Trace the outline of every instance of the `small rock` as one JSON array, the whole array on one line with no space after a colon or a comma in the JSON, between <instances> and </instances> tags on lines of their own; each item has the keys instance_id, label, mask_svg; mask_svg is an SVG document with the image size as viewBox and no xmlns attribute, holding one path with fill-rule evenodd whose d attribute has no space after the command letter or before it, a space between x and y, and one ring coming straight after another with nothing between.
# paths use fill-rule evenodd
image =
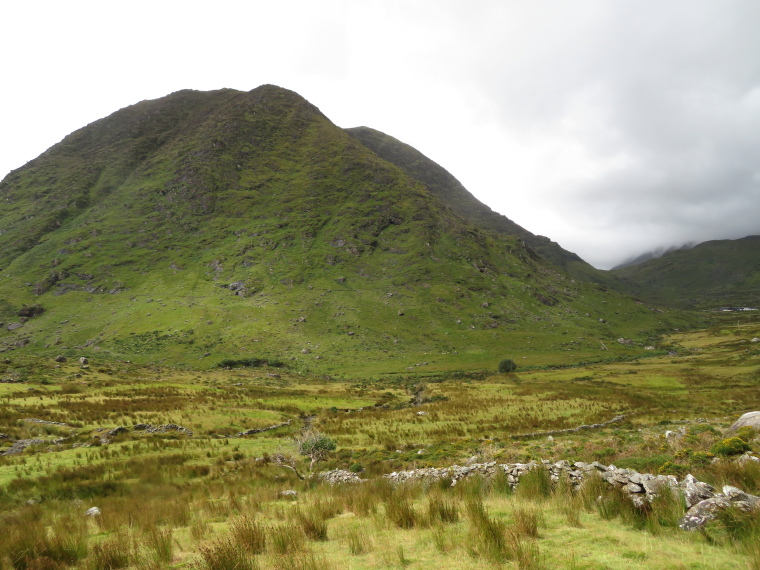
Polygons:
<instances>
[{"instance_id":1,"label":"small rock","mask_svg":"<svg viewBox=\"0 0 760 570\"><path fill-rule=\"evenodd\" d=\"M285 490L280 492L277 494L281 497L285 497L294 498L298 495L298 492L294 490Z\"/></svg>"},{"instance_id":2,"label":"small rock","mask_svg":"<svg viewBox=\"0 0 760 570\"><path fill-rule=\"evenodd\" d=\"M57 355L54 360L56 362L60 363L64 363L68 360L62 355Z\"/></svg>"},{"instance_id":3,"label":"small rock","mask_svg":"<svg viewBox=\"0 0 760 570\"><path fill-rule=\"evenodd\" d=\"M81 365L85 365L89 363L89 361L87 357L81 357L79 358L79 362Z\"/></svg>"},{"instance_id":4,"label":"small rock","mask_svg":"<svg viewBox=\"0 0 760 570\"><path fill-rule=\"evenodd\" d=\"M85 513L86 516L93 517L99 516L101 514L101 510L97 507L90 507Z\"/></svg>"}]
</instances>

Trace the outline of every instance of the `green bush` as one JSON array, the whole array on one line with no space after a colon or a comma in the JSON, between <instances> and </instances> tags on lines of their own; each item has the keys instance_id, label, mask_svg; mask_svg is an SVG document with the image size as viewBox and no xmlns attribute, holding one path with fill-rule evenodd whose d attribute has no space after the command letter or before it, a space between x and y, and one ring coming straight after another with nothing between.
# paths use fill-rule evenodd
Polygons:
<instances>
[{"instance_id":1,"label":"green bush","mask_svg":"<svg viewBox=\"0 0 760 570\"><path fill-rule=\"evenodd\" d=\"M710 451L715 455L728 456L743 454L751 449L748 443L738 437L730 437L714 444Z\"/></svg>"},{"instance_id":2,"label":"green bush","mask_svg":"<svg viewBox=\"0 0 760 570\"><path fill-rule=\"evenodd\" d=\"M503 373L509 373L513 372L517 369L517 365L515 363L512 359L504 359L499 362L498 368L498 372Z\"/></svg>"},{"instance_id":3,"label":"green bush","mask_svg":"<svg viewBox=\"0 0 760 570\"><path fill-rule=\"evenodd\" d=\"M691 466L705 466L710 464L715 457L713 453L707 452L699 451L692 454L689 459Z\"/></svg>"},{"instance_id":4,"label":"green bush","mask_svg":"<svg viewBox=\"0 0 760 570\"><path fill-rule=\"evenodd\" d=\"M743 426L737 431L736 436L740 439L749 444L752 439L757 435L757 431L750 426Z\"/></svg>"},{"instance_id":5,"label":"green bush","mask_svg":"<svg viewBox=\"0 0 760 570\"><path fill-rule=\"evenodd\" d=\"M688 467L684 465L678 464L671 461L667 461L658 470L659 474L666 475L673 475L679 477L686 475L688 471Z\"/></svg>"}]
</instances>

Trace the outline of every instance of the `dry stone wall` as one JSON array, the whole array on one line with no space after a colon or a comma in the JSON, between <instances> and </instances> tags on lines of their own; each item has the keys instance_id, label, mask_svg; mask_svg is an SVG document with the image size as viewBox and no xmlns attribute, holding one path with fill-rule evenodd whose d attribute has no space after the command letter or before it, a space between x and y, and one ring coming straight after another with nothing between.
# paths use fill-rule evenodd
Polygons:
<instances>
[{"instance_id":1,"label":"dry stone wall","mask_svg":"<svg viewBox=\"0 0 760 570\"><path fill-rule=\"evenodd\" d=\"M597 462L571 462L564 460L554 463L544 460L539 462L500 464L495 462L479 463L462 466L456 465L440 468L423 468L390 473L383 476L396 484L423 481L450 480L452 486L469 477L476 476L487 478L503 473L512 489L516 488L522 476L536 469L545 469L553 484L565 477L575 490L589 477L599 477L612 487L620 490L628 496L635 507L642 508L651 502L665 490L683 497L687 511L679 523L681 529L689 531L701 529L723 509L733 507L746 511L760 510L760 497L750 495L734 487L724 486L721 493L708 484L699 481L689 473L682 481L671 475L654 475L612 465L607 466ZM354 473L342 469L317 474L320 478L331 484L358 483L363 481Z\"/></svg>"}]
</instances>

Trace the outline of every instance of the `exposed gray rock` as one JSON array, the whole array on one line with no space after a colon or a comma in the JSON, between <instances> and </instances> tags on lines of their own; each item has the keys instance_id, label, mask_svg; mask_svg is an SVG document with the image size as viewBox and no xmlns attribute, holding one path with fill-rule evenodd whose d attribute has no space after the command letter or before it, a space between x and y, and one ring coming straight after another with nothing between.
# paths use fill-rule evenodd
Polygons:
<instances>
[{"instance_id":1,"label":"exposed gray rock","mask_svg":"<svg viewBox=\"0 0 760 570\"><path fill-rule=\"evenodd\" d=\"M319 478L332 485L350 483L361 483L364 481L359 478L357 474L349 471L339 469L330 471L318 473L317 475Z\"/></svg>"},{"instance_id":2,"label":"exposed gray rock","mask_svg":"<svg viewBox=\"0 0 760 570\"><path fill-rule=\"evenodd\" d=\"M253 429L247 430L239 433L234 437L241 437L255 434L267 431L276 429L290 425L292 420L288 420L282 423L263 428Z\"/></svg>"},{"instance_id":3,"label":"exposed gray rock","mask_svg":"<svg viewBox=\"0 0 760 570\"><path fill-rule=\"evenodd\" d=\"M15 322L10 324L6 327L8 331L12 331L21 327L22 325L23 324L19 322Z\"/></svg>"},{"instance_id":4,"label":"exposed gray rock","mask_svg":"<svg viewBox=\"0 0 760 570\"><path fill-rule=\"evenodd\" d=\"M4 456L15 455L21 453L28 447L34 445L50 443L50 442L45 440L39 439L22 439L14 442L12 446L2 451L0 451L0 455L6 455Z\"/></svg>"},{"instance_id":5,"label":"exposed gray rock","mask_svg":"<svg viewBox=\"0 0 760 570\"><path fill-rule=\"evenodd\" d=\"M717 517L717 513L722 509L729 508L732 502L722 495L717 495L711 498L701 501L690 508L679 522L679 526L682 530L691 531L697 530L704 527L705 524Z\"/></svg>"},{"instance_id":6,"label":"exposed gray rock","mask_svg":"<svg viewBox=\"0 0 760 570\"><path fill-rule=\"evenodd\" d=\"M727 431L732 432L746 426L754 428L760 432L760 411L755 411L751 412L748 412L744 414L729 427Z\"/></svg>"},{"instance_id":7,"label":"exposed gray rock","mask_svg":"<svg viewBox=\"0 0 760 570\"><path fill-rule=\"evenodd\" d=\"M68 427L66 423L45 420L34 418L25 418L21 421L40 424L49 425L54 425Z\"/></svg>"},{"instance_id":8,"label":"exposed gray rock","mask_svg":"<svg viewBox=\"0 0 760 570\"><path fill-rule=\"evenodd\" d=\"M68 360L62 355L57 355L54 360L56 362L60 363L64 363Z\"/></svg>"},{"instance_id":9,"label":"exposed gray rock","mask_svg":"<svg viewBox=\"0 0 760 570\"><path fill-rule=\"evenodd\" d=\"M723 493L733 504L738 502L745 503L751 508L755 508L760 507L760 497L748 494L735 487L726 485L722 488Z\"/></svg>"},{"instance_id":10,"label":"exposed gray rock","mask_svg":"<svg viewBox=\"0 0 760 570\"><path fill-rule=\"evenodd\" d=\"M97 507L90 507L85 513L86 516L91 517L96 517L100 515L101 515L101 510Z\"/></svg>"},{"instance_id":11,"label":"exposed gray rock","mask_svg":"<svg viewBox=\"0 0 760 570\"><path fill-rule=\"evenodd\" d=\"M706 483L698 481L693 475L689 474L683 480L682 485L686 507L689 509L693 506L702 501L714 497L716 493L714 488L710 485Z\"/></svg>"}]
</instances>

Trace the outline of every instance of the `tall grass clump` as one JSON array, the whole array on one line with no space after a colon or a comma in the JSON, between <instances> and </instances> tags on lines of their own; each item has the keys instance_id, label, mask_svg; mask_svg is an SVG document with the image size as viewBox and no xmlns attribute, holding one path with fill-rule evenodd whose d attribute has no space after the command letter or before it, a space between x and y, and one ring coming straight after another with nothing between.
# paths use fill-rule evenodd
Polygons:
<instances>
[{"instance_id":1,"label":"tall grass clump","mask_svg":"<svg viewBox=\"0 0 760 570\"><path fill-rule=\"evenodd\" d=\"M231 540L222 540L199 548L202 563L200 567L207 570L258 570L259 566L254 559L250 557L248 553L242 546Z\"/></svg>"},{"instance_id":2,"label":"tall grass clump","mask_svg":"<svg viewBox=\"0 0 760 570\"><path fill-rule=\"evenodd\" d=\"M432 524L436 522L445 523L457 523L459 520L459 509L453 499L448 499L438 494L431 493L428 497L428 506L427 510L430 523Z\"/></svg>"},{"instance_id":3,"label":"tall grass clump","mask_svg":"<svg viewBox=\"0 0 760 570\"><path fill-rule=\"evenodd\" d=\"M299 527L291 524L276 525L269 528L268 551L275 554L285 554L292 552L303 550L305 543L305 538L304 534Z\"/></svg>"},{"instance_id":4,"label":"tall grass clump","mask_svg":"<svg viewBox=\"0 0 760 570\"><path fill-rule=\"evenodd\" d=\"M539 501L544 500L550 496L551 492L551 482L548 470L538 467L531 470L527 473L521 476L515 492L517 498L533 501Z\"/></svg>"},{"instance_id":5,"label":"tall grass clump","mask_svg":"<svg viewBox=\"0 0 760 570\"><path fill-rule=\"evenodd\" d=\"M574 490L569 478L567 475L560 477L553 490L553 495L559 511L563 514L570 525L578 528L582 527L580 519L580 514L584 507L582 492Z\"/></svg>"},{"instance_id":6,"label":"tall grass clump","mask_svg":"<svg viewBox=\"0 0 760 570\"><path fill-rule=\"evenodd\" d=\"M150 557L157 566L162 566L172 561L173 557L173 534L172 529L161 529L154 527L146 531L145 542L150 552Z\"/></svg>"},{"instance_id":7,"label":"tall grass clump","mask_svg":"<svg viewBox=\"0 0 760 570\"><path fill-rule=\"evenodd\" d=\"M88 568L91 570L115 570L129 567L135 557L130 538L127 534L120 532L103 542L92 547L90 556L88 558L89 563Z\"/></svg>"},{"instance_id":8,"label":"tall grass clump","mask_svg":"<svg viewBox=\"0 0 760 570\"><path fill-rule=\"evenodd\" d=\"M318 505L313 505L307 510L297 509L294 514L294 518L303 533L308 539L316 541L328 541L327 530L327 519L324 512L320 510Z\"/></svg>"},{"instance_id":9,"label":"tall grass clump","mask_svg":"<svg viewBox=\"0 0 760 570\"><path fill-rule=\"evenodd\" d=\"M391 500L385 503L385 512L387 519L393 523L396 527L404 529L411 529L419 522L418 517L411 499L406 494L400 493Z\"/></svg>"},{"instance_id":10,"label":"tall grass clump","mask_svg":"<svg viewBox=\"0 0 760 570\"><path fill-rule=\"evenodd\" d=\"M470 555L475 558L484 558L492 562L500 564L512 558L513 551L507 537L507 527L504 521L490 517L480 499L472 499L467 504L467 515L470 524L467 545Z\"/></svg>"},{"instance_id":11,"label":"tall grass clump","mask_svg":"<svg viewBox=\"0 0 760 570\"><path fill-rule=\"evenodd\" d=\"M266 529L253 518L246 516L235 521L231 526L231 534L234 541L251 554L259 554L264 552L266 544Z\"/></svg>"},{"instance_id":12,"label":"tall grass clump","mask_svg":"<svg viewBox=\"0 0 760 570\"><path fill-rule=\"evenodd\" d=\"M7 557L13 569L23 569L36 566L50 568L73 565L86 557L88 551L87 544L87 527L85 518L62 517L52 521L49 532L41 511L37 508L31 508L17 514L0 518L0 569L2 565L2 559Z\"/></svg>"},{"instance_id":13,"label":"tall grass clump","mask_svg":"<svg viewBox=\"0 0 760 570\"><path fill-rule=\"evenodd\" d=\"M359 555L364 554L372 550L373 545L372 544L371 538L364 527L360 526L355 526L348 529L346 536L347 539L349 552L353 555Z\"/></svg>"},{"instance_id":14,"label":"tall grass clump","mask_svg":"<svg viewBox=\"0 0 760 570\"><path fill-rule=\"evenodd\" d=\"M539 535L538 528L543 518L541 514L537 509L519 507L514 510L514 533L517 535L536 539Z\"/></svg>"}]
</instances>

